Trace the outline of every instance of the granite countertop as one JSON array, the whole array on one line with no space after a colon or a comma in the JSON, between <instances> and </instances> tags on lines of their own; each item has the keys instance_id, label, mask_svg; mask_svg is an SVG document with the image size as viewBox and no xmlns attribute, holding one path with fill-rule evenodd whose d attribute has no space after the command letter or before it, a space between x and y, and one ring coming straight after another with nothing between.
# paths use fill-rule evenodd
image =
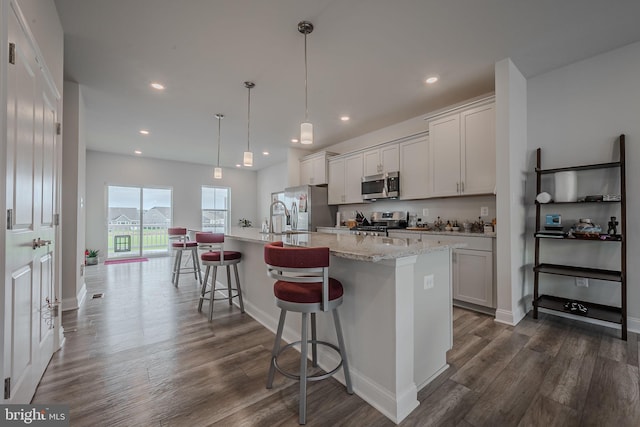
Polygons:
<instances>
[{"instance_id":1,"label":"granite countertop","mask_svg":"<svg viewBox=\"0 0 640 427\"><path fill-rule=\"evenodd\" d=\"M277 241L283 241L286 245L306 247L329 247L331 254L338 257L362 261L376 262L383 260L400 258L456 248L465 247L465 243L450 242L444 243L438 243L434 241L421 241L412 239L354 235L350 234L329 234L312 232L280 235L274 234L262 234L258 228L236 228L231 229L225 236L229 239L258 243L265 243Z\"/></svg>"},{"instance_id":2,"label":"granite countertop","mask_svg":"<svg viewBox=\"0 0 640 427\"><path fill-rule=\"evenodd\" d=\"M392 230L393 232L408 233L417 233L433 235L461 236L470 237L479 237L496 238L496 232L486 233L469 232L459 231L443 231L427 230L423 228L415 227L416 228L396 229Z\"/></svg>"}]
</instances>

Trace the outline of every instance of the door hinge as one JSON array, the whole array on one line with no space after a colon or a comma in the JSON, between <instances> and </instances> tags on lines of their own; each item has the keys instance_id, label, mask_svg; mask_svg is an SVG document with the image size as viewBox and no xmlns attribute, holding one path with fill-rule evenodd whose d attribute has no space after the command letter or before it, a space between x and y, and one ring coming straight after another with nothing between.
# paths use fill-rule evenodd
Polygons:
<instances>
[{"instance_id":1,"label":"door hinge","mask_svg":"<svg viewBox=\"0 0 640 427\"><path fill-rule=\"evenodd\" d=\"M15 64L16 56L16 47L15 43L11 43L10 41L9 46L9 63L14 65Z\"/></svg>"},{"instance_id":2,"label":"door hinge","mask_svg":"<svg viewBox=\"0 0 640 427\"><path fill-rule=\"evenodd\" d=\"M13 229L13 209L7 209L7 230L9 230Z\"/></svg>"},{"instance_id":3,"label":"door hinge","mask_svg":"<svg viewBox=\"0 0 640 427\"><path fill-rule=\"evenodd\" d=\"M56 124L56 133L57 135L61 135L61 124L62 123L58 122Z\"/></svg>"},{"instance_id":4,"label":"door hinge","mask_svg":"<svg viewBox=\"0 0 640 427\"><path fill-rule=\"evenodd\" d=\"M4 399L10 399L11 395L11 379L10 377L6 377L4 381Z\"/></svg>"},{"instance_id":5,"label":"door hinge","mask_svg":"<svg viewBox=\"0 0 640 427\"><path fill-rule=\"evenodd\" d=\"M56 226L60 225L60 215L61 214L57 213L55 214L54 215L54 225Z\"/></svg>"}]
</instances>

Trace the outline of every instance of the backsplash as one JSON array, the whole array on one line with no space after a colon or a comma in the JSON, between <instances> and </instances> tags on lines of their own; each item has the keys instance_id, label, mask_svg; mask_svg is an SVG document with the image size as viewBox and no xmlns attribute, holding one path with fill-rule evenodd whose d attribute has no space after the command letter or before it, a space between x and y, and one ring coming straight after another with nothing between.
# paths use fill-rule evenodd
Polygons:
<instances>
[{"instance_id":1,"label":"backsplash","mask_svg":"<svg viewBox=\"0 0 640 427\"><path fill-rule=\"evenodd\" d=\"M489 222L496 217L496 203L494 194L485 196L470 196L432 199L416 200L384 200L368 203L345 205L340 205L339 210L342 222L355 217L357 211L362 213L369 219L373 211L407 211L410 215L414 215L423 222L433 223L438 217L446 223L447 220L460 222L477 220L481 213L481 208L488 207L488 215L482 217L483 222ZM423 215L423 208L428 210L428 216Z\"/></svg>"}]
</instances>

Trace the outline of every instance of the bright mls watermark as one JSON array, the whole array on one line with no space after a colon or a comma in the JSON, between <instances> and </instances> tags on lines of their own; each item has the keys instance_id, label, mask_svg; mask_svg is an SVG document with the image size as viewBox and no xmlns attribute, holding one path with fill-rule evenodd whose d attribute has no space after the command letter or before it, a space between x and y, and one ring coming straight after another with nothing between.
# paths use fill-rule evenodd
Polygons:
<instances>
[{"instance_id":1,"label":"bright mls watermark","mask_svg":"<svg viewBox=\"0 0 640 427\"><path fill-rule=\"evenodd\" d=\"M34 405L8 404L10 405L0 405L0 424L2 427L7 426L23 426L56 427L69 427L69 405L42 405L38 404Z\"/></svg>"}]
</instances>

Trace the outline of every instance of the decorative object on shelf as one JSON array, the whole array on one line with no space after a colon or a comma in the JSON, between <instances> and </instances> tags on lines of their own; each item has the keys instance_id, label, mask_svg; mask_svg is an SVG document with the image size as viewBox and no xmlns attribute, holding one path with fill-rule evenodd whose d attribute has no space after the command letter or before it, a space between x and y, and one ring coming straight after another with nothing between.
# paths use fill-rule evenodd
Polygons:
<instances>
[{"instance_id":1,"label":"decorative object on shelf","mask_svg":"<svg viewBox=\"0 0 640 427\"><path fill-rule=\"evenodd\" d=\"M445 231L452 231L452 226L450 222L451 221L447 221L445 228Z\"/></svg>"},{"instance_id":2,"label":"decorative object on shelf","mask_svg":"<svg viewBox=\"0 0 640 427\"><path fill-rule=\"evenodd\" d=\"M555 202L577 202L577 173L574 171L563 171L561 172L555 172L554 176L555 182Z\"/></svg>"},{"instance_id":3,"label":"decorative object on shelf","mask_svg":"<svg viewBox=\"0 0 640 427\"><path fill-rule=\"evenodd\" d=\"M574 225L572 233L579 236L599 236L602 230L600 226L596 224L589 218L581 218L578 223Z\"/></svg>"},{"instance_id":4,"label":"decorative object on shelf","mask_svg":"<svg viewBox=\"0 0 640 427\"><path fill-rule=\"evenodd\" d=\"M98 263L98 258L99 250L87 249L85 251L85 265L97 265Z\"/></svg>"},{"instance_id":5,"label":"decorative object on shelf","mask_svg":"<svg viewBox=\"0 0 640 427\"><path fill-rule=\"evenodd\" d=\"M546 192L540 192L536 197L536 201L540 203L548 203L552 201L552 198L550 194Z\"/></svg>"},{"instance_id":6,"label":"decorative object on shelf","mask_svg":"<svg viewBox=\"0 0 640 427\"><path fill-rule=\"evenodd\" d=\"M608 229L607 234L611 236L613 236L617 234L617 225L620 223L617 221L615 216L611 216L613 217L610 217L610 221L608 223Z\"/></svg>"},{"instance_id":7,"label":"decorative object on shelf","mask_svg":"<svg viewBox=\"0 0 640 427\"><path fill-rule=\"evenodd\" d=\"M576 301L567 301L564 306L565 310L575 314L580 314L585 315L588 313L588 309L583 304Z\"/></svg>"},{"instance_id":8,"label":"decorative object on shelf","mask_svg":"<svg viewBox=\"0 0 640 427\"><path fill-rule=\"evenodd\" d=\"M616 201L617 202L621 201L621 195L617 194L605 194L607 195L603 195L603 201L608 202L612 202Z\"/></svg>"},{"instance_id":9,"label":"decorative object on shelf","mask_svg":"<svg viewBox=\"0 0 640 427\"><path fill-rule=\"evenodd\" d=\"M222 177L222 170L220 167L220 158L221 136L221 121L224 116L223 114L218 113L214 116L218 119L218 136L217 159L217 165L214 169L214 179L221 179Z\"/></svg>"},{"instance_id":10,"label":"decorative object on shelf","mask_svg":"<svg viewBox=\"0 0 640 427\"><path fill-rule=\"evenodd\" d=\"M251 221L244 218L240 218L239 221L239 225L244 228L249 227L253 226L252 225Z\"/></svg>"},{"instance_id":11,"label":"decorative object on shelf","mask_svg":"<svg viewBox=\"0 0 640 427\"><path fill-rule=\"evenodd\" d=\"M302 21L298 23L298 31L304 35L304 52L305 74L305 117L304 122L301 123L301 128L300 143L306 145L313 144L313 125L309 122L308 115L308 74L307 51L307 35L313 31L314 27L312 23L307 21Z\"/></svg>"},{"instance_id":12,"label":"decorative object on shelf","mask_svg":"<svg viewBox=\"0 0 640 427\"><path fill-rule=\"evenodd\" d=\"M251 89L255 87L254 83L249 81L245 81L244 84L248 91L247 129L247 149L243 155L243 165L247 167L253 167L253 154L250 149L250 122L251 100Z\"/></svg>"},{"instance_id":13,"label":"decorative object on shelf","mask_svg":"<svg viewBox=\"0 0 640 427\"><path fill-rule=\"evenodd\" d=\"M563 228L560 214L546 214L545 217L545 230L560 230Z\"/></svg>"}]
</instances>

